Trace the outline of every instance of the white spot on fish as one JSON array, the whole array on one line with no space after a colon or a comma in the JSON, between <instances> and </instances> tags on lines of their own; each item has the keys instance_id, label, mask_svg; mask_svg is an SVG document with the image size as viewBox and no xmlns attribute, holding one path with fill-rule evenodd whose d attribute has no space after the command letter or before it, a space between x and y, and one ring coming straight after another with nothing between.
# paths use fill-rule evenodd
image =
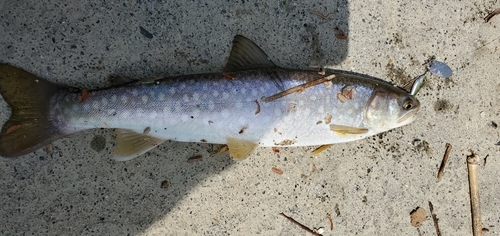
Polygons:
<instances>
[{"instance_id":1,"label":"white spot on fish","mask_svg":"<svg viewBox=\"0 0 500 236\"><path fill-rule=\"evenodd\" d=\"M211 103L208 104L208 107L209 111L213 111L215 107L215 104L211 102Z\"/></svg>"},{"instance_id":2,"label":"white spot on fish","mask_svg":"<svg viewBox=\"0 0 500 236\"><path fill-rule=\"evenodd\" d=\"M108 100L109 99L103 98L102 99L101 104L104 106L108 104L109 103Z\"/></svg>"},{"instance_id":3,"label":"white spot on fish","mask_svg":"<svg viewBox=\"0 0 500 236\"><path fill-rule=\"evenodd\" d=\"M303 116L306 117L310 115L311 111L309 108L305 108L304 111Z\"/></svg>"},{"instance_id":4,"label":"white spot on fish","mask_svg":"<svg viewBox=\"0 0 500 236\"><path fill-rule=\"evenodd\" d=\"M147 95L143 95L142 98L143 105L144 104L146 104L148 102L149 98Z\"/></svg>"},{"instance_id":5,"label":"white spot on fish","mask_svg":"<svg viewBox=\"0 0 500 236\"><path fill-rule=\"evenodd\" d=\"M253 97L254 96L257 96L258 95L258 91L256 89L252 89L251 93Z\"/></svg>"},{"instance_id":6,"label":"white spot on fish","mask_svg":"<svg viewBox=\"0 0 500 236\"><path fill-rule=\"evenodd\" d=\"M229 93L225 92L223 92L222 98L225 100L229 99L230 96Z\"/></svg>"},{"instance_id":7,"label":"white spot on fish","mask_svg":"<svg viewBox=\"0 0 500 236\"><path fill-rule=\"evenodd\" d=\"M239 108L237 109L242 108L243 103L241 102L236 102L235 104L236 108Z\"/></svg>"},{"instance_id":8,"label":"white spot on fish","mask_svg":"<svg viewBox=\"0 0 500 236\"><path fill-rule=\"evenodd\" d=\"M157 112L156 111L152 111L149 116L151 119L155 119L157 116Z\"/></svg>"},{"instance_id":9,"label":"white spot on fish","mask_svg":"<svg viewBox=\"0 0 500 236\"><path fill-rule=\"evenodd\" d=\"M121 111L120 117L123 118L129 118L130 116L130 112L128 111L123 111L122 113Z\"/></svg>"},{"instance_id":10,"label":"white spot on fish","mask_svg":"<svg viewBox=\"0 0 500 236\"><path fill-rule=\"evenodd\" d=\"M245 125L247 121L246 120L244 117L240 117L238 120L239 124L241 125Z\"/></svg>"},{"instance_id":11,"label":"white spot on fish","mask_svg":"<svg viewBox=\"0 0 500 236\"><path fill-rule=\"evenodd\" d=\"M182 115L181 117L181 121L184 122L188 121L189 120L189 116L187 115Z\"/></svg>"},{"instance_id":12,"label":"white spot on fish","mask_svg":"<svg viewBox=\"0 0 500 236\"><path fill-rule=\"evenodd\" d=\"M83 109L87 111L91 108L90 107L89 103L84 103L83 108Z\"/></svg>"},{"instance_id":13,"label":"white spot on fish","mask_svg":"<svg viewBox=\"0 0 500 236\"><path fill-rule=\"evenodd\" d=\"M173 87L172 86L169 90L169 92L172 96L173 95L176 93L176 89Z\"/></svg>"},{"instance_id":14,"label":"white spot on fish","mask_svg":"<svg viewBox=\"0 0 500 236\"><path fill-rule=\"evenodd\" d=\"M228 118L230 115L230 113L228 109L224 109L221 113L222 113L222 117L224 118Z\"/></svg>"},{"instance_id":15,"label":"white spot on fish","mask_svg":"<svg viewBox=\"0 0 500 236\"><path fill-rule=\"evenodd\" d=\"M97 109L99 107L99 103L97 101L93 101L92 103L92 107L95 109Z\"/></svg>"},{"instance_id":16,"label":"white spot on fish","mask_svg":"<svg viewBox=\"0 0 500 236\"><path fill-rule=\"evenodd\" d=\"M193 111L193 115L194 117L198 117L200 113L200 110L198 109L194 109Z\"/></svg>"},{"instance_id":17,"label":"white spot on fish","mask_svg":"<svg viewBox=\"0 0 500 236\"><path fill-rule=\"evenodd\" d=\"M271 87L270 88L270 83L267 83L261 87L265 89L263 92L268 91Z\"/></svg>"},{"instance_id":18,"label":"white spot on fish","mask_svg":"<svg viewBox=\"0 0 500 236\"><path fill-rule=\"evenodd\" d=\"M132 91L132 95L135 96L139 95L138 94L138 90L137 89L133 89Z\"/></svg>"},{"instance_id":19,"label":"white spot on fish","mask_svg":"<svg viewBox=\"0 0 500 236\"><path fill-rule=\"evenodd\" d=\"M324 113L324 106L322 105L318 107L317 112L320 113Z\"/></svg>"},{"instance_id":20,"label":"white spot on fish","mask_svg":"<svg viewBox=\"0 0 500 236\"><path fill-rule=\"evenodd\" d=\"M194 101L198 101L199 99L199 94L197 93L195 93L191 96L193 96L193 99Z\"/></svg>"},{"instance_id":21,"label":"white spot on fish","mask_svg":"<svg viewBox=\"0 0 500 236\"><path fill-rule=\"evenodd\" d=\"M183 97L183 101L185 102L189 102L190 100L189 96L186 94L184 94Z\"/></svg>"},{"instance_id":22,"label":"white spot on fish","mask_svg":"<svg viewBox=\"0 0 500 236\"><path fill-rule=\"evenodd\" d=\"M219 93L217 90L214 90L212 95L215 97L218 97Z\"/></svg>"},{"instance_id":23,"label":"white spot on fish","mask_svg":"<svg viewBox=\"0 0 500 236\"><path fill-rule=\"evenodd\" d=\"M128 101L128 97L126 95L122 95L120 99L122 102L123 103L127 103Z\"/></svg>"},{"instance_id":24,"label":"white spot on fish","mask_svg":"<svg viewBox=\"0 0 500 236\"><path fill-rule=\"evenodd\" d=\"M282 113L281 110L282 109L276 108L274 110L274 116L276 117L280 117Z\"/></svg>"},{"instance_id":25,"label":"white spot on fish","mask_svg":"<svg viewBox=\"0 0 500 236\"><path fill-rule=\"evenodd\" d=\"M162 111L165 115L166 114L170 113L169 109L170 111L170 107L168 106L164 106L166 107L163 107Z\"/></svg>"},{"instance_id":26,"label":"white spot on fish","mask_svg":"<svg viewBox=\"0 0 500 236\"><path fill-rule=\"evenodd\" d=\"M114 94L111 98L111 102L114 103L117 101L117 96L115 95Z\"/></svg>"},{"instance_id":27,"label":"white spot on fish","mask_svg":"<svg viewBox=\"0 0 500 236\"><path fill-rule=\"evenodd\" d=\"M156 97L155 96L155 92L151 91L150 90L149 96L152 98Z\"/></svg>"},{"instance_id":28,"label":"white spot on fish","mask_svg":"<svg viewBox=\"0 0 500 236\"><path fill-rule=\"evenodd\" d=\"M107 114L108 116L112 116L116 115L116 109L111 109L109 110L108 110Z\"/></svg>"},{"instance_id":29,"label":"white spot on fish","mask_svg":"<svg viewBox=\"0 0 500 236\"><path fill-rule=\"evenodd\" d=\"M240 90L241 94L242 95L243 95L247 93L247 90L244 88L243 88Z\"/></svg>"},{"instance_id":30,"label":"white spot on fish","mask_svg":"<svg viewBox=\"0 0 500 236\"><path fill-rule=\"evenodd\" d=\"M164 93L160 93L158 97L159 102L160 101L164 101L165 99L165 94Z\"/></svg>"}]
</instances>

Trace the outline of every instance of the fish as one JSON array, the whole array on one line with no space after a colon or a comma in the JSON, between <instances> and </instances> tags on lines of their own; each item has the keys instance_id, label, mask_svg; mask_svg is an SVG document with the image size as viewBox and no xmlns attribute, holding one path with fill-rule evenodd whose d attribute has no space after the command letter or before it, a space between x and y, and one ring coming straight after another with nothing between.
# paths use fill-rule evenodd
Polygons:
<instances>
[{"instance_id":1,"label":"fish","mask_svg":"<svg viewBox=\"0 0 500 236\"><path fill-rule=\"evenodd\" d=\"M183 142L197 142L227 145L230 157L237 160L244 159L258 146L269 147L327 145L358 140L411 123L417 117L420 107L419 100L406 91L383 80L366 75L337 70L297 70L278 67L252 40L238 34L234 39L228 60L222 72L212 73L183 75L140 80L93 90L70 87L53 83L29 72L11 65L0 63L0 94L8 105L11 115L2 127L0 135L0 157L17 157L31 153L57 140L81 131L100 128L114 129L116 136L113 158L119 161L130 160L149 151L167 140Z\"/></svg>"}]
</instances>

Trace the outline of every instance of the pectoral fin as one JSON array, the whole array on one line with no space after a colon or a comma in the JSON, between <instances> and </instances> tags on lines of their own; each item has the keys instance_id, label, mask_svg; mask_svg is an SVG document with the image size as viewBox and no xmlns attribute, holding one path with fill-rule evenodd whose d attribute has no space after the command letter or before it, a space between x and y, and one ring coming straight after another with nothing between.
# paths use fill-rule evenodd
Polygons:
<instances>
[{"instance_id":1,"label":"pectoral fin","mask_svg":"<svg viewBox=\"0 0 500 236\"><path fill-rule=\"evenodd\" d=\"M336 134L340 136L351 135L356 135L369 133L367 128L356 127L344 126L340 125L330 124L330 129Z\"/></svg>"},{"instance_id":2,"label":"pectoral fin","mask_svg":"<svg viewBox=\"0 0 500 236\"><path fill-rule=\"evenodd\" d=\"M162 143L166 140L135 132L135 131L124 129L116 129L115 132L117 135L116 139L116 143L114 153L114 159L118 161L125 161L130 160L138 156L143 154Z\"/></svg>"},{"instance_id":3,"label":"pectoral fin","mask_svg":"<svg viewBox=\"0 0 500 236\"><path fill-rule=\"evenodd\" d=\"M226 139L227 141L227 145L229 149L229 153L231 158L238 160L242 160L248 157L253 150L258 146L257 144L249 141L236 139L227 137Z\"/></svg>"}]
</instances>

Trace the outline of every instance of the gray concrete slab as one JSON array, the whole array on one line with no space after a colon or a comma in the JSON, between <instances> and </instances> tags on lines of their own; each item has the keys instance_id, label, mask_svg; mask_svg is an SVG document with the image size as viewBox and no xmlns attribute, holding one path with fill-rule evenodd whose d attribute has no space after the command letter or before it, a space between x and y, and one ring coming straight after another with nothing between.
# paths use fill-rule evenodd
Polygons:
<instances>
[{"instance_id":1,"label":"gray concrete slab","mask_svg":"<svg viewBox=\"0 0 500 236\"><path fill-rule=\"evenodd\" d=\"M410 225L410 212L418 206L425 208L429 217L428 201L433 202L443 235L472 235L466 164L467 149L474 149L482 158L489 154L487 164L479 169L483 225L494 235L499 234L500 178L500 129L491 123L500 123L499 40L500 17L485 24L483 16L500 6L494 2L472 1L293 1L267 2L243 0L237 1L62 1L50 0L2 1L0 6L0 61L14 65L58 83L79 87L96 88L106 86L109 74L133 78L146 78L150 76L221 71L228 56L233 35L240 34L249 37L262 47L279 66L302 69L323 66L372 75L399 84L423 72L422 63L431 56L448 63L455 72L451 79L431 78L419 94L422 110L419 119L410 125L356 142L336 145L314 158L309 153L313 148L280 148L279 154L268 148L260 148L243 162L232 162L227 155L209 157L215 148L208 144L168 142L142 156L127 162L112 161L113 133L107 130L95 130L81 133L53 142L51 155L42 150L14 159L0 158L0 235L219 235L306 235L304 231L280 216L281 211L312 228L325 227L325 235L417 235L416 229ZM443 179L437 182L436 176L446 143L451 143L453 148ZM430 219L421 226L422 235L435 235L435 229ZM5 100L0 100L0 123L6 122L9 114ZM336 26L349 35L346 41L335 37ZM202 162L187 163L186 159L199 153L204 157ZM327 15L333 12L333 17L323 19L309 10ZM273 174L271 167L282 168L284 175ZM333 231L325 214L333 216ZM160 188L163 180L170 182L168 188Z\"/></svg>"}]
</instances>

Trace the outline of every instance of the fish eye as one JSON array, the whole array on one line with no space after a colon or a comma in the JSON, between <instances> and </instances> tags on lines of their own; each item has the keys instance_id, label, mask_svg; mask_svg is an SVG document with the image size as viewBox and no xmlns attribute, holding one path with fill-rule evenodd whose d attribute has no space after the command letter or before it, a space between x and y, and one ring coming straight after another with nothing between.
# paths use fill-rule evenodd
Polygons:
<instances>
[{"instance_id":1,"label":"fish eye","mask_svg":"<svg viewBox=\"0 0 500 236\"><path fill-rule=\"evenodd\" d=\"M409 110L413 108L413 101L409 98L407 98L404 102L402 106L403 109L405 110Z\"/></svg>"}]
</instances>

